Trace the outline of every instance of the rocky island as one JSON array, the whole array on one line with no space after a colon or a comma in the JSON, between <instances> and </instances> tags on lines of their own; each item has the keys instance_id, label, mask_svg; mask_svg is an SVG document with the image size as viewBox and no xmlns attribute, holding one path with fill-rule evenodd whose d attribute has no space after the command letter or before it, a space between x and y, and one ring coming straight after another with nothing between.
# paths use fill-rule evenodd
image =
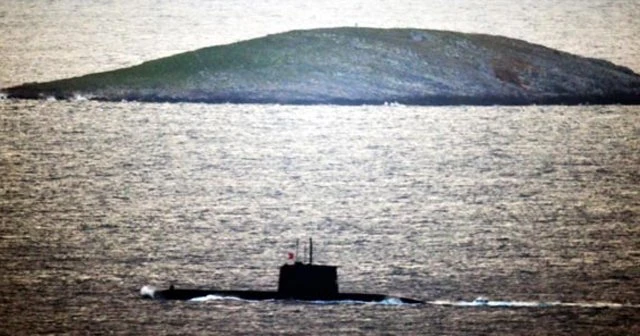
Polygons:
<instances>
[{"instance_id":1,"label":"rocky island","mask_svg":"<svg viewBox=\"0 0 640 336\"><path fill-rule=\"evenodd\" d=\"M507 105L548 104L640 104L640 76L629 69L607 61L583 57L518 40L499 36L419 29L384 29L347 27L292 31L226 45L214 46L146 62L132 67L43 83L29 83L0 90L9 98L42 99L46 98L69 99L79 96L94 100L115 101L234 103L325 104L381 104L388 102L417 105Z\"/></svg>"}]
</instances>

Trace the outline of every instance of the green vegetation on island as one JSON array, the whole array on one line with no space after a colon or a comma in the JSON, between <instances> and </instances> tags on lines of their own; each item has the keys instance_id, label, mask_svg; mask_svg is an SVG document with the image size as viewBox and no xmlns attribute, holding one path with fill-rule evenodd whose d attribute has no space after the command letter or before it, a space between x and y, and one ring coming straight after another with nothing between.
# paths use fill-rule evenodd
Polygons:
<instances>
[{"instance_id":1,"label":"green vegetation on island","mask_svg":"<svg viewBox=\"0 0 640 336\"><path fill-rule=\"evenodd\" d=\"M9 97L38 99L51 97L66 99L81 96L91 99L111 101L192 102L225 103L335 104L381 104L387 102L423 105L469 104L473 105L576 104L636 104L640 103L640 76L629 69L606 61L578 56L522 41L498 36L430 30L357 28L353 27L293 31L230 44L205 48L147 62L128 68L43 83L30 83L1 90Z\"/></svg>"}]
</instances>

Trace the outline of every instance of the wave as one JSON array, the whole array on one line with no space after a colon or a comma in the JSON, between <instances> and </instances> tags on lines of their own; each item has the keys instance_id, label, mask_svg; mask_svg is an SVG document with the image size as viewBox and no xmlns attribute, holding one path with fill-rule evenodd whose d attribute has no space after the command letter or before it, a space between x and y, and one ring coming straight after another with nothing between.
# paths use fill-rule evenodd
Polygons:
<instances>
[{"instance_id":1,"label":"wave","mask_svg":"<svg viewBox=\"0 0 640 336\"><path fill-rule=\"evenodd\" d=\"M444 306L467 307L511 308L541 308L562 307L585 308L640 308L640 304L626 304L610 302L568 302L554 301L550 302L536 301L520 301L498 300L491 300L481 297L471 301L457 301L443 300L427 301L426 304ZM317 305L385 305L392 306L417 305L402 302L399 298L387 298L381 301L371 302L352 300L321 301L323 300L312 301L296 300L288 301ZM208 295L208 296L196 298L188 300L194 302L219 301L259 302L259 301L243 299L231 296ZM278 300L266 300L262 302L278 302Z\"/></svg>"},{"instance_id":2,"label":"wave","mask_svg":"<svg viewBox=\"0 0 640 336\"><path fill-rule=\"evenodd\" d=\"M471 301L457 301L443 300L427 301L428 304L444 306L469 307L483 307L506 308L538 308L561 307L594 308L640 308L640 304L626 304L610 302L569 302L553 301L549 302L539 301L520 301L498 300L490 300L482 296Z\"/></svg>"},{"instance_id":3,"label":"wave","mask_svg":"<svg viewBox=\"0 0 640 336\"><path fill-rule=\"evenodd\" d=\"M470 301L458 300L459 301L448 300L440 300L426 301L425 304L442 306L465 307L509 308L542 308L561 307L584 308L640 308L640 304L625 303L605 302L598 301L590 302L535 301L530 301L492 300L482 296ZM388 306L421 305L412 303L405 303L400 298L388 297L383 300L375 302L360 301L354 300L330 300L326 301L320 300L313 301L295 300L287 301L318 305L390 305ZM207 296L192 298L189 302L226 301L255 302L277 302L280 300L263 300L261 301L244 299L232 296L212 295L205 295ZM155 299L156 287L146 285L141 288L140 293L143 298Z\"/></svg>"},{"instance_id":4,"label":"wave","mask_svg":"<svg viewBox=\"0 0 640 336\"><path fill-rule=\"evenodd\" d=\"M189 300L187 301L194 302L215 301L233 301L252 302L259 302L261 301L253 300L249 300L236 297L232 296L209 295L202 297L197 297ZM274 300L263 300L266 301L276 301Z\"/></svg>"},{"instance_id":5,"label":"wave","mask_svg":"<svg viewBox=\"0 0 640 336\"><path fill-rule=\"evenodd\" d=\"M75 102L83 101L87 101L91 98L90 97L77 93L76 93L69 99L72 101L77 101Z\"/></svg>"},{"instance_id":6,"label":"wave","mask_svg":"<svg viewBox=\"0 0 640 336\"><path fill-rule=\"evenodd\" d=\"M317 305L389 305L393 306L410 305L416 305L414 304L405 303L397 298L387 298L380 301L374 302L351 300L314 300L310 301L304 300L287 300L286 302ZM279 302L279 300L264 300L260 301L243 299L236 297L230 296L208 295L207 296L194 298L188 301L193 302L220 301L230 301L253 302Z\"/></svg>"},{"instance_id":7,"label":"wave","mask_svg":"<svg viewBox=\"0 0 640 336\"><path fill-rule=\"evenodd\" d=\"M229 295L207 295L205 296L193 298L187 301L195 302L218 301L230 301L253 302L295 302L307 304L324 305L379 305L415 305L415 303L407 303L402 301L402 299L393 297L388 297L380 301L370 302L372 301L344 300L315 300L311 301L303 300L285 300L285 301L273 299L263 300L253 300L245 299ZM145 285L140 290L140 295L146 299L155 299L157 290L154 286Z\"/></svg>"},{"instance_id":8,"label":"wave","mask_svg":"<svg viewBox=\"0 0 640 336\"><path fill-rule=\"evenodd\" d=\"M155 297L156 288L154 287L145 285L141 288L140 293L143 298L147 298L152 299Z\"/></svg>"}]
</instances>

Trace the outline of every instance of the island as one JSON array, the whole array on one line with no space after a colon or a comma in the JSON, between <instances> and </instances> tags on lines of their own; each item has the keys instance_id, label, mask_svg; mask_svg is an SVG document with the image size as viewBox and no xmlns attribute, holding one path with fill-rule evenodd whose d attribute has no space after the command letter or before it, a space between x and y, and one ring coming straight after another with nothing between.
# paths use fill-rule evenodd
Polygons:
<instances>
[{"instance_id":1,"label":"island","mask_svg":"<svg viewBox=\"0 0 640 336\"><path fill-rule=\"evenodd\" d=\"M511 105L548 104L640 104L640 76L629 69L604 60L583 57L515 39L491 35L420 29L341 27L291 31L230 44L204 48L146 62L127 68L41 83L29 83L0 90L5 97L29 99L72 99L76 97L104 101L238 103L292 104L328 104L351 105L395 103L410 105Z\"/></svg>"}]
</instances>

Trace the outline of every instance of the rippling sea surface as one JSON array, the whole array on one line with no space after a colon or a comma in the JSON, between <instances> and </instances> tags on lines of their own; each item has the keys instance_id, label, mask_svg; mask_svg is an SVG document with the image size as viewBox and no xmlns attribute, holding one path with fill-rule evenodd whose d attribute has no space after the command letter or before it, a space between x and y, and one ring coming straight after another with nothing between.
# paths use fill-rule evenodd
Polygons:
<instances>
[{"instance_id":1,"label":"rippling sea surface","mask_svg":"<svg viewBox=\"0 0 640 336\"><path fill-rule=\"evenodd\" d=\"M640 293L639 213L640 115L636 107L599 106L583 107L458 107L454 108L222 105L15 101L2 106L2 172L1 309L9 330L50 333L287 333L410 333L527 332L532 329L545 333L638 330ZM479 296L506 301L586 303L587 307L481 308L447 306L323 305L237 302L228 300L194 303L166 303L139 299L142 285L275 290L278 268L298 237L316 238L316 262L339 264L342 291L380 292L437 301L470 301Z\"/></svg>"},{"instance_id":2,"label":"rippling sea surface","mask_svg":"<svg viewBox=\"0 0 640 336\"><path fill-rule=\"evenodd\" d=\"M583 106L469 107L211 105L0 100L0 335L67 334L227 335L256 334L589 335L638 335L640 331L640 109L636 106ZM606 0L493 2L467 1L392 1L309 4L297 1L267 1L249 6L243 1L186 1L177 5L155 1L79 1L31 2L8 0L0 3L0 86L51 79L120 67L181 51L292 29L347 25L447 29L500 34L524 39L579 54L604 58L639 71L638 3ZM427 300L425 305L252 302L216 298L202 302L163 302L140 299L142 286L276 290L277 270L298 239L314 238L314 262L338 265L341 291L383 293Z\"/></svg>"}]
</instances>

